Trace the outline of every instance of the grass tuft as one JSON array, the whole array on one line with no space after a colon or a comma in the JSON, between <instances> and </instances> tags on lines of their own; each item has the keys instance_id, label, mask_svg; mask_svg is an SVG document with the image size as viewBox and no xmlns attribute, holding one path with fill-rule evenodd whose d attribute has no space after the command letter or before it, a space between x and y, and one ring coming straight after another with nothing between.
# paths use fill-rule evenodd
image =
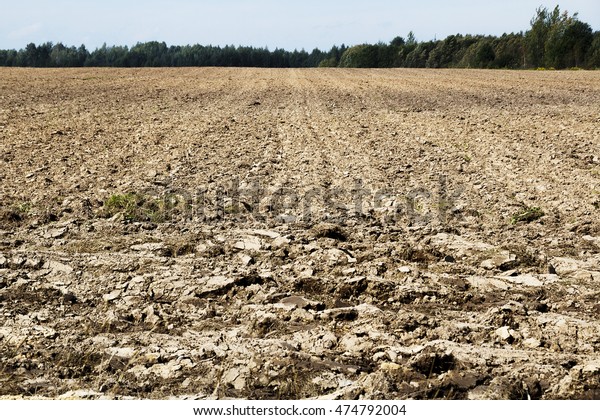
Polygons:
<instances>
[{"instance_id":1,"label":"grass tuft","mask_svg":"<svg viewBox=\"0 0 600 420\"><path fill-rule=\"evenodd\" d=\"M185 200L176 195L169 195L162 199L136 193L129 193L125 194L116 194L111 196L104 204L103 208L100 213L101 217L109 218L121 213L125 220L133 222L148 222L161 223L170 220L173 215L181 213L186 210L186 205Z\"/></svg>"},{"instance_id":2,"label":"grass tuft","mask_svg":"<svg viewBox=\"0 0 600 420\"><path fill-rule=\"evenodd\" d=\"M524 223L529 223L539 219L545 215L542 209L538 207L526 207L520 211L513 214L511 218L511 224Z\"/></svg>"}]
</instances>

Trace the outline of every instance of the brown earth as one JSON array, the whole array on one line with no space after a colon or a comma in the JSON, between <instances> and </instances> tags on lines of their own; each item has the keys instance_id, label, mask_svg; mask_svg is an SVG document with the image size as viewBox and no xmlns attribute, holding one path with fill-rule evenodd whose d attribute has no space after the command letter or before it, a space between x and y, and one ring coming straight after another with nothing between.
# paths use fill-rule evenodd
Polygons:
<instances>
[{"instance_id":1,"label":"brown earth","mask_svg":"<svg viewBox=\"0 0 600 420\"><path fill-rule=\"evenodd\" d=\"M600 72L544 72L445 70L80 69L76 70L0 69L0 394L6 398L368 398L525 399L600 398Z\"/></svg>"}]
</instances>

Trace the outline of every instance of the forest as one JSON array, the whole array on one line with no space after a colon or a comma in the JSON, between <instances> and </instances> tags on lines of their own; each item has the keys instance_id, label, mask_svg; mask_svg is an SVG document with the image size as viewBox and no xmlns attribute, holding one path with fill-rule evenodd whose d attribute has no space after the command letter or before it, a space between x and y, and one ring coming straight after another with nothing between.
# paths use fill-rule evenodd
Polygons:
<instances>
[{"instance_id":1,"label":"forest","mask_svg":"<svg viewBox=\"0 0 600 420\"><path fill-rule=\"evenodd\" d=\"M594 31L589 24L579 20L577 13L572 15L556 6L553 10L538 8L528 31L497 36L453 34L442 40L418 41L412 31L405 37L398 36L388 43L334 46L328 51L322 51L316 48L311 51L275 49L227 45L223 47L208 45L167 46L165 42L156 41L141 43L131 46L102 46L90 52L83 44L79 47L50 42L39 44L30 43L22 50L0 50L0 66L37 67L178 67L201 66L292 68L315 67L341 67L386 68L397 67L422 68L557 69L579 68L590 69L600 68L600 31Z\"/></svg>"}]
</instances>

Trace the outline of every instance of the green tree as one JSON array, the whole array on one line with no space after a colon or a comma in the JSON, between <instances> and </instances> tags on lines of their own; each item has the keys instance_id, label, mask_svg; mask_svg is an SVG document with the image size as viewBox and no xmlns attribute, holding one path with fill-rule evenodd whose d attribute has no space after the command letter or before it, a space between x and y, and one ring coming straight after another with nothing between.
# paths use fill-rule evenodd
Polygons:
<instances>
[{"instance_id":1,"label":"green tree","mask_svg":"<svg viewBox=\"0 0 600 420\"><path fill-rule=\"evenodd\" d=\"M431 41L427 42L423 42L416 45L406 56L404 63L405 66L411 68L422 68L426 67L431 51L436 47L437 43Z\"/></svg>"},{"instance_id":2,"label":"green tree","mask_svg":"<svg viewBox=\"0 0 600 420\"><path fill-rule=\"evenodd\" d=\"M600 31L596 31L593 36L593 40L587 54L586 63L587 67L592 68L600 68Z\"/></svg>"},{"instance_id":3,"label":"green tree","mask_svg":"<svg viewBox=\"0 0 600 420\"><path fill-rule=\"evenodd\" d=\"M495 56L494 67L501 68L516 69L524 66L525 56L525 39L523 33L516 34L512 33L510 34L504 34L496 41L495 50Z\"/></svg>"},{"instance_id":4,"label":"green tree","mask_svg":"<svg viewBox=\"0 0 600 420\"><path fill-rule=\"evenodd\" d=\"M580 21L576 13L570 17L567 11L561 12L558 5L550 12L545 8L537 8L535 17L531 20L531 28L526 35L526 66L531 67L537 67L541 66L559 68L578 66L583 65L588 51L593 41L592 29L588 24Z\"/></svg>"},{"instance_id":5,"label":"green tree","mask_svg":"<svg viewBox=\"0 0 600 420\"><path fill-rule=\"evenodd\" d=\"M568 67L577 67L584 66L587 53L591 47L594 39L592 29L589 24L579 21L575 15L566 28L564 34L563 42L564 46L562 47L566 50L565 65Z\"/></svg>"},{"instance_id":6,"label":"green tree","mask_svg":"<svg viewBox=\"0 0 600 420\"><path fill-rule=\"evenodd\" d=\"M378 57L378 48L373 45L363 44L352 47L345 51L340 60L339 67L368 68L377 67Z\"/></svg>"},{"instance_id":7,"label":"green tree","mask_svg":"<svg viewBox=\"0 0 600 420\"><path fill-rule=\"evenodd\" d=\"M457 66L469 45L476 41L471 37L465 38L460 35L450 35L444 40L437 43L435 48L431 52L428 59L427 58L426 66L432 68L444 68Z\"/></svg>"},{"instance_id":8,"label":"green tree","mask_svg":"<svg viewBox=\"0 0 600 420\"><path fill-rule=\"evenodd\" d=\"M21 65L31 67L48 67L51 63L50 54L52 50L53 45L51 42L47 42L47 43L37 46L33 43L29 43L24 50L21 55L18 65Z\"/></svg>"},{"instance_id":9,"label":"green tree","mask_svg":"<svg viewBox=\"0 0 600 420\"><path fill-rule=\"evenodd\" d=\"M493 64L496 58L494 50L492 44L489 40L483 40L474 45L476 46L476 66L483 68L490 68Z\"/></svg>"},{"instance_id":10,"label":"green tree","mask_svg":"<svg viewBox=\"0 0 600 420\"><path fill-rule=\"evenodd\" d=\"M318 67L322 68L331 67L337 67L338 64L336 59L332 57L332 58L323 59L319 64Z\"/></svg>"},{"instance_id":11,"label":"green tree","mask_svg":"<svg viewBox=\"0 0 600 420\"><path fill-rule=\"evenodd\" d=\"M390 45L397 48L403 47L405 45L405 41L403 37L397 36L390 42Z\"/></svg>"},{"instance_id":12,"label":"green tree","mask_svg":"<svg viewBox=\"0 0 600 420\"><path fill-rule=\"evenodd\" d=\"M553 21L557 20L560 14L558 5L551 14L547 8L541 8L536 9L536 16L530 21L531 28L526 34L526 65L529 67L539 67L544 65L545 61L545 48L548 37Z\"/></svg>"}]
</instances>

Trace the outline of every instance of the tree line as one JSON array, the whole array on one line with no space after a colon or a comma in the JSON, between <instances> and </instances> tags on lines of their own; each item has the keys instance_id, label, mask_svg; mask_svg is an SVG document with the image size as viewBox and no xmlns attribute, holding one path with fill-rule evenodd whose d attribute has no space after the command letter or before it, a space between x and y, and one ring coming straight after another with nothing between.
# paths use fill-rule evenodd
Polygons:
<instances>
[{"instance_id":1,"label":"tree line","mask_svg":"<svg viewBox=\"0 0 600 420\"><path fill-rule=\"evenodd\" d=\"M84 45L78 47L48 42L38 45L31 43L21 50L0 50L0 66L44 67L163 67L203 66L288 68L293 67L369 67L458 68L505 68L510 69L533 68L600 68L600 32L594 32L589 24L579 20L577 14L571 15L557 7L552 10L538 8L528 31L497 36L469 35L452 35L442 40L418 42L411 31L406 38L397 37L388 43L334 46L329 51L313 50L309 53L303 50L288 51L281 49L271 51L267 48L201 45L168 46L163 42L154 42L139 43L130 48L126 46L103 46L90 52Z\"/></svg>"},{"instance_id":2,"label":"tree line","mask_svg":"<svg viewBox=\"0 0 600 420\"><path fill-rule=\"evenodd\" d=\"M310 53L303 50L290 52L279 48L271 52L266 48L202 45L168 46L163 42L152 41L138 44L130 48L126 46L103 46L89 53L85 45L68 47L60 43L55 44L48 42L38 45L31 43L23 50L0 50L0 66L39 67L178 67L201 66L243 67L287 67L316 67L324 60L331 58L338 61L347 47L333 47L328 53L315 49Z\"/></svg>"}]
</instances>

